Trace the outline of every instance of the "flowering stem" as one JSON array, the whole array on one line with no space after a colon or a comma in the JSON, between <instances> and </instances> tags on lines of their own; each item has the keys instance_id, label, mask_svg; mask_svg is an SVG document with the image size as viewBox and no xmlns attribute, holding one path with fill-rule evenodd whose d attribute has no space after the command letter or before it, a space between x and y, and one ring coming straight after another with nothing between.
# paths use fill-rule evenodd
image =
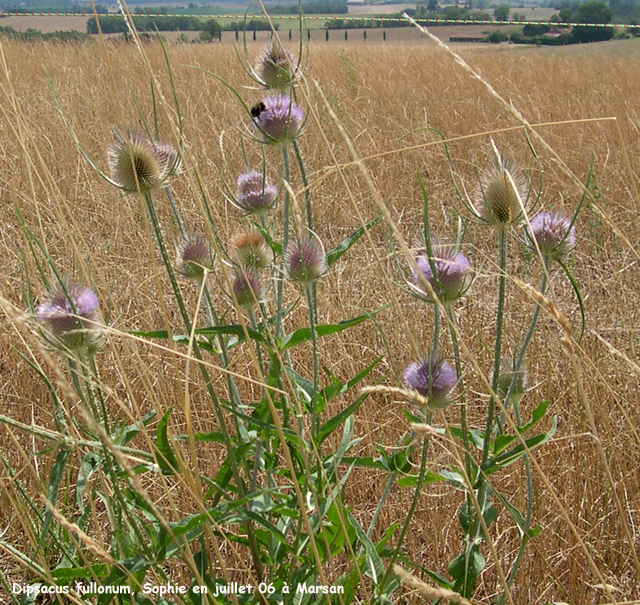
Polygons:
<instances>
[{"instance_id":1,"label":"flowering stem","mask_svg":"<svg viewBox=\"0 0 640 605\"><path fill-rule=\"evenodd\" d=\"M493 430L496 402L494 394L497 391L501 364L501 353L506 283L506 268L507 250L506 229L504 225L499 231L499 280L498 303L494 352L494 363L492 385L492 394L489 401L483 447L482 461L480 467L488 460L491 446L491 439ZM465 564L466 573L463 594L468 596L474 585L468 586L469 576L468 577L470 548L473 543L480 541L483 534L482 518L488 499L488 483L483 475L479 475L480 484L478 491L477 501L480 507L475 510L473 529L469 534L468 546L465 552L466 559Z\"/></svg>"},{"instance_id":2,"label":"flowering stem","mask_svg":"<svg viewBox=\"0 0 640 605\"><path fill-rule=\"evenodd\" d=\"M422 443L421 459L419 472L412 500L395 548L389 560L385 574L380 584L380 590L384 591L387 583L392 573L393 566L399 555L418 503L426 472L426 464L429 441L427 437L424 437ZM426 409L425 416L425 422L430 425L431 419L431 412Z\"/></svg>"},{"instance_id":3,"label":"flowering stem","mask_svg":"<svg viewBox=\"0 0 640 605\"><path fill-rule=\"evenodd\" d=\"M300 171L303 184L305 188L305 197L307 217L307 223L309 230L313 230L313 219L311 203L311 195L302 157L299 146L296 140L294 140L293 145Z\"/></svg>"},{"instance_id":4,"label":"flowering stem","mask_svg":"<svg viewBox=\"0 0 640 605\"><path fill-rule=\"evenodd\" d=\"M221 325L221 324L208 288L205 284L200 286L204 289L205 306L208 320L211 325L216 327ZM241 405L241 398L234 379L230 373L227 373L227 380L230 398L237 411ZM229 365L226 345L223 334L219 334L217 338L220 349L219 359L223 368L227 369ZM234 421L236 426L236 430L240 433L240 421L234 414Z\"/></svg>"},{"instance_id":5,"label":"flowering stem","mask_svg":"<svg viewBox=\"0 0 640 605\"><path fill-rule=\"evenodd\" d=\"M533 314L532 319L516 361L513 368L513 376L503 404L506 408L513 394L519 371L523 364L526 351L529 345L539 317L541 306L537 304ZM527 507L524 531L529 530L533 511L533 482L531 468L528 453L525 453L523 459L526 477L527 495ZM524 556L524 552L529 537L525 534L522 539L518 552L510 571L507 581L508 588L512 586ZM544 295L546 291L549 266L549 260L546 255L543 259L544 263L542 281L540 287L540 293ZM515 397L513 403L515 419L518 426L522 426L522 421L519 404L519 397ZM502 594L498 601L499 605L504 602L506 594Z\"/></svg>"},{"instance_id":6,"label":"flowering stem","mask_svg":"<svg viewBox=\"0 0 640 605\"><path fill-rule=\"evenodd\" d=\"M466 396L463 378L459 344L455 327L455 319L452 305L448 303L445 307L449 323L449 330L454 352L455 364L461 403L460 410L460 427L462 435L465 453L465 469L468 477L472 477L472 463L471 459L469 437L467 431L467 413ZM469 498L468 506L470 507L471 503Z\"/></svg>"},{"instance_id":7,"label":"flowering stem","mask_svg":"<svg viewBox=\"0 0 640 605\"><path fill-rule=\"evenodd\" d=\"M304 287L307 298L309 315L313 355L313 390L311 404L312 416L311 435L315 436L318 426L318 398L319 382L318 359L318 352L316 328L316 303L314 293L314 284L309 284Z\"/></svg>"},{"instance_id":8,"label":"flowering stem","mask_svg":"<svg viewBox=\"0 0 640 605\"><path fill-rule=\"evenodd\" d=\"M433 305L434 317L433 339L432 348L430 354L430 358L433 362L438 358L438 346L440 327L440 315L438 305L435 304ZM430 389L433 382L432 376L429 376L429 381Z\"/></svg>"},{"instance_id":9,"label":"flowering stem","mask_svg":"<svg viewBox=\"0 0 640 605\"><path fill-rule=\"evenodd\" d=\"M175 221L179 231L182 238L186 238L186 235L182 221L177 207L170 188L166 187L164 191L169 202L172 212Z\"/></svg>"},{"instance_id":10,"label":"flowering stem","mask_svg":"<svg viewBox=\"0 0 640 605\"><path fill-rule=\"evenodd\" d=\"M103 417L104 426L107 434L111 434L108 413L102 390L100 387L101 382L99 378L98 369L95 360L95 353L87 352L88 361L91 372L92 384L90 383L88 387L90 391L95 390L97 394Z\"/></svg>"},{"instance_id":11,"label":"flowering stem","mask_svg":"<svg viewBox=\"0 0 640 605\"><path fill-rule=\"evenodd\" d=\"M284 336L283 315L283 287L285 268L285 256L288 245L290 225L289 224L289 215L290 199L288 190L285 186L284 190L283 207L283 230L282 249L280 268L280 274L278 278L276 294L276 336L280 338ZM289 183L290 175L290 169L288 151L288 146L282 146L283 166L283 181Z\"/></svg>"},{"instance_id":12,"label":"flowering stem","mask_svg":"<svg viewBox=\"0 0 640 605\"><path fill-rule=\"evenodd\" d=\"M238 468L233 445L227 429L225 418L217 395L212 386L212 380L206 367L202 362L202 356L197 340L195 340L193 350L194 355L198 361L198 365L206 386L207 392L212 402L225 445L231 469L236 485L238 496L242 499L245 495L244 485ZM156 240L173 290L186 331L190 334L192 330L191 321L181 294L173 266L170 259L150 192L145 192L143 196L151 222ZM246 522L246 528L254 565L258 579L262 581L262 565L258 548L250 522Z\"/></svg>"},{"instance_id":13,"label":"flowering stem","mask_svg":"<svg viewBox=\"0 0 640 605\"><path fill-rule=\"evenodd\" d=\"M501 355L502 337L504 318L504 311L506 280L506 265L507 251L506 228L502 227L499 231L499 279L498 306L496 320L496 328L494 352L494 360L492 386L493 393L497 392L501 363ZM483 465L488 459L493 428L496 402L494 395L492 395L489 402L483 448L482 463Z\"/></svg>"}]
</instances>

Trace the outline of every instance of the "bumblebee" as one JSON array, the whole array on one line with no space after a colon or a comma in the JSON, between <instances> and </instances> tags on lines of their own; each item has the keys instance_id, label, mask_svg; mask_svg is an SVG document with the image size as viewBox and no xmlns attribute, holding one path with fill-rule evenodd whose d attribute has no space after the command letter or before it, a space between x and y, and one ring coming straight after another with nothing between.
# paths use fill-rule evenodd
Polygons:
<instances>
[{"instance_id":1,"label":"bumblebee","mask_svg":"<svg viewBox=\"0 0 640 605\"><path fill-rule=\"evenodd\" d=\"M267 108L263 101L260 101L260 102L253 106L250 111L252 116L257 119L263 111L264 112Z\"/></svg>"}]
</instances>

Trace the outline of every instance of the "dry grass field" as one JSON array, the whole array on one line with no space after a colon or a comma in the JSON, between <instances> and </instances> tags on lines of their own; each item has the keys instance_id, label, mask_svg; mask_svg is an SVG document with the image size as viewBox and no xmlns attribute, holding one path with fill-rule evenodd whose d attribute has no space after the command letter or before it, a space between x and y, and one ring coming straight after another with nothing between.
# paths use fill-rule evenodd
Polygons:
<instances>
[{"instance_id":1,"label":"dry grass field","mask_svg":"<svg viewBox=\"0 0 640 605\"><path fill-rule=\"evenodd\" d=\"M0 42L0 414L28 425L54 429L51 395L30 364L40 366L64 398L68 370L55 353L40 346L28 298L47 294L16 215L16 209L63 273L76 276L99 293L105 321L113 328L97 358L113 417L139 418L155 408L160 417L172 406L171 431L184 433L186 388L189 384L191 422L201 432L217 426L198 375L176 353L182 345L163 349L127 336L125 331L176 327L179 318L140 202L103 182L79 153L63 123L48 81L57 93L66 122L97 166L106 171L113 126L141 128L135 104L151 120L150 72L156 79L161 138L177 145L177 119L183 121L185 173L173 182L173 194L190 231L207 233L197 176L208 197L220 238L226 242L242 223L240 213L225 200L222 178L233 188L246 152L250 166L261 164L259 147L248 138L238 101L221 83L194 66L213 71L237 89L250 107L260 99L229 45L167 45L180 112L178 117L160 44L24 45ZM637 191L640 168L640 56L634 41L556 49L459 48L462 58L528 121L542 172L541 205L574 209L591 164L594 168L591 194L577 220L578 243L569 264L584 299L587 329L579 343L580 313L573 290L557 268L551 268L548 298L573 331L570 340L552 314L544 308L526 359L532 390L521 400L525 417L545 398L559 421L556 435L532 454L535 495L533 518L543 529L530 543L510 597L516 605L640 603L640 393L639 340L640 202ZM309 117L300 144L310 182L317 233L328 249L386 208L387 217L358 242L318 284L319 322L330 323L384 307L374 321L321 341L320 365L345 380L381 355L382 361L366 381L398 386L403 368L431 345L432 316L428 306L406 295L401 271L407 268L397 236L413 247L422 226L422 203L416 176L419 172L429 193L433 233L450 242L455 236L458 213L465 219L464 250L477 271L477 279L455 310L461 340L472 353L464 366L470 427L480 427L487 411L486 387L479 370L491 379L497 269L495 230L475 221L457 199L443 149L430 126L447 136L453 166L471 193L488 160L492 139L537 180L538 171L521 124L485 87L433 43L407 44L311 44L300 103ZM16 553L29 551L30 534L25 514L13 509L20 490L44 495L54 458L49 442L0 422L0 571L10 583L31 578ZM404 549L407 559L442 574L460 548L461 530L456 516L463 495L445 482L425 485ZM512 351L526 329L536 302L522 283L538 287L540 264L523 249L520 229L510 232L504 351ZM400 397L377 393L368 398L354 417L359 454L374 456L378 445L389 452L408 429ZM501 508L473 603L490 603L501 590L500 573L512 563L518 543L513 524ZM346 486L344 500L365 527L384 489L385 477L376 469L355 469ZM196 509L180 476L167 487L166 479L150 479L147 488L171 520ZM404 519L412 490L394 486L381 513L379 528ZM494 478L500 489L524 505L523 468L521 460ZM427 468L436 472L455 462L447 439L433 439ZM198 471L213 477L217 470L216 444L197 445ZM230 368L239 375L257 378L248 347L239 349ZM171 244L179 239L165 199L158 195L158 212ZM239 321L216 274L211 285L216 304L229 308L229 324ZM434 427L457 422L459 405L433 415ZM323 93L362 162L359 167L318 90ZM302 299L287 320L289 326L305 326L306 308ZM300 374L309 375L311 365L303 347L292 360ZM402 588L396 594L398 603L427 602ZM186 282L181 285L193 312L198 289ZM331 414L354 401L352 394L331 401ZM278 153L267 149L268 172L277 175ZM242 396L255 397L259 387L241 380ZM291 187L302 197L300 175L294 168ZM212 371L215 389L226 389L222 373ZM297 288L287 283L284 293L294 301ZM73 478L67 475L62 489L73 489ZM78 465L82 451L73 451L73 464ZM78 412L69 398L69 419ZM108 547L108 535L93 536Z\"/></svg>"}]
</instances>

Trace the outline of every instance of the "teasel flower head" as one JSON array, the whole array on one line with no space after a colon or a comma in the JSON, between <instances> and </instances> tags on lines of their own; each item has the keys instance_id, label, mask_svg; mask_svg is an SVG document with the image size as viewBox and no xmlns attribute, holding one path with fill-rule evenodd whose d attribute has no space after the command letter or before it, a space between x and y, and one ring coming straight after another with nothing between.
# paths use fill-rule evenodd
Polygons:
<instances>
[{"instance_id":1,"label":"teasel flower head","mask_svg":"<svg viewBox=\"0 0 640 605\"><path fill-rule=\"evenodd\" d=\"M233 235L231 240L232 248L231 255L234 261L241 267L249 269L263 269L269 266L272 259L272 255L262 235L257 229L250 227L246 227Z\"/></svg>"},{"instance_id":2,"label":"teasel flower head","mask_svg":"<svg viewBox=\"0 0 640 605\"><path fill-rule=\"evenodd\" d=\"M289 90L299 77L298 62L292 52L276 43L272 44L264 48L257 58L255 65L255 74L260 82L264 87L282 91Z\"/></svg>"},{"instance_id":3,"label":"teasel flower head","mask_svg":"<svg viewBox=\"0 0 640 605\"><path fill-rule=\"evenodd\" d=\"M237 180L237 184L236 205L247 214L264 214L274 206L277 196L278 191L276 186L269 183L264 174L254 169L252 169L247 172L241 174Z\"/></svg>"},{"instance_id":4,"label":"teasel flower head","mask_svg":"<svg viewBox=\"0 0 640 605\"><path fill-rule=\"evenodd\" d=\"M509 391L513 380L513 387L511 391L512 399L519 400L527 390L528 386L528 376L526 370L523 368L516 370L514 361L511 356L507 355L502 359L501 368L498 380L497 394L500 398L504 399Z\"/></svg>"},{"instance_id":5,"label":"teasel flower head","mask_svg":"<svg viewBox=\"0 0 640 605\"><path fill-rule=\"evenodd\" d=\"M416 391L421 395L429 400L428 407L435 409L444 408L452 402L451 393L459 380L455 368L448 362L438 358L432 359L428 355L423 358L408 365L403 374L406 385Z\"/></svg>"},{"instance_id":6,"label":"teasel flower head","mask_svg":"<svg viewBox=\"0 0 640 605\"><path fill-rule=\"evenodd\" d=\"M115 142L108 151L109 165L113 183L127 193L139 192L143 194L166 186L171 178L180 171L181 163L179 154L170 144L156 143L141 135L130 131L123 132L115 128L114 133Z\"/></svg>"},{"instance_id":7,"label":"teasel flower head","mask_svg":"<svg viewBox=\"0 0 640 605\"><path fill-rule=\"evenodd\" d=\"M324 250L318 237L310 233L300 238L298 242L290 243L289 247L286 252L285 263L289 277L294 281L300 282L303 286L308 286L318 279L326 272L327 268Z\"/></svg>"},{"instance_id":8,"label":"teasel flower head","mask_svg":"<svg viewBox=\"0 0 640 605\"><path fill-rule=\"evenodd\" d=\"M495 156L493 160L493 165L482 174L480 184L474 209L477 215L482 221L501 228L518 223L524 215L530 194L530 188L528 180L519 170L511 159L499 153L494 145Z\"/></svg>"},{"instance_id":9,"label":"teasel flower head","mask_svg":"<svg viewBox=\"0 0 640 605\"><path fill-rule=\"evenodd\" d=\"M232 285L233 295L238 306L248 311L252 309L260 300L263 294L262 285L258 272L254 269L242 269L235 272L232 279Z\"/></svg>"},{"instance_id":10,"label":"teasel flower head","mask_svg":"<svg viewBox=\"0 0 640 605\"><path fill-rule=\"evenodd\" d=\"M412 290L417 293L419 297L428 302L434 302L426 290L424 282L425 280L429 283L441 302L448 303L456 300L462 296L466 291L469 281L470 264L466 256L452 246L437 245L432 248L433 257L430 264L428 253L422 249L415 258L416 267L412 269L412 277L416 285L412 285ZM436 271L437 282L433 274L431 263Z\"/></svg>"},{"instance_id":11,"label":"teasel flower head","mask_svg":"<svg viewBox=\"0 0 640 605\"><path fill-rule=\"evenodd\" d=\"M289 95L279 94L269 95L250 109L254 125L259 132L261 142L273 145L287 145L297 138L301 132L304 121L304 115L302 110Z\"/></svg>"},{"instance_id":12,"label":"teasel flower head","mask_svg":"<svg viewBox=\"0 0 640 605\"><path fill-rule=\"evenodd\" d=\"M213 255L209 241L204 237L200 235L192 235L185 238L177 247L177 271L186 278L200 281L204 278L205 270L210 271L213 267Z\"/></svg>"},{"instance_id":13,"label":"teasel flower head","mask_svg":"<svg viewBox=\"0 0 640 605\"><path fill-rule=\"evenodd\" d=\"M576 245L576 233L575 226L571 224L571 220L559 210L548 212L540 212L531 220L525 231L529 248L536 253L538 248L543 256L553 260L565 260Z\"/></svg>"},{"instance_id":14,"label":"teasel flower head","mask_svg":"<svg viewBox=\"0 0 640 605\"><path fill-rule=\"evenodd\" d=\"M90 289L70 280L64 280L63 284L57 283L49 293L44 301L36 309L36 316L39 321L53 338L53 344L75 350L83 349L93 352L99 347L103 330L101 326L102 319L99 310L99 302L95 293Z\"/></svg>"}]
</instances>

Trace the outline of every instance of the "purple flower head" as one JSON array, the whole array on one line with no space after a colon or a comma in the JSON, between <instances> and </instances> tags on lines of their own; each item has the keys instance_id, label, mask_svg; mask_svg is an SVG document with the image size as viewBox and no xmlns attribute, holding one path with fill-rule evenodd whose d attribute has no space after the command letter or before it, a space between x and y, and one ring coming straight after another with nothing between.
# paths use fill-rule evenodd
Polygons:
<instances>
[{"instance_id":1,"label":"purple flower head","mask_svg":"<svg viewBox=\"0 0 640 605\"><path fill-rule=\"evenodd\" d=\"M255 72L264 87L284 91L291 87L299 77L297 60L291 51L276 44L272 44L264 49L257 58L255 66Z\"/></svg>"},{"instance_id":2,"label":"purple flower head","mask_svg":"<svg viewBox=\"0 0 640 605\"><path fill-rule=\"evenodd\" d=\"M289 276L292 280L299 282L304 285L309 285L323 275L327 268L326 264L324 251L318 238L311 234L301 237L300 242L291 244L286 253L286 265Z\"/></svg>"},{"instance_id":3,"label":"purple flower head","mask_svg":"<svg viewBox=\"0 0 640 605\"><path fill-rule=\"evenodd\" d=\"M235 273L232 280L232 288L235 299L239 307L249 310L258 303L262 295L262 286L260 278L256 270L252 269L245 269Z\"/></svg>"},{"instance_id":4,"label":"purple flower head","mask_svg":"<svg viewBox=\"0 0 640 605\"><path fill-rule=\"evenodd\" d=\"M259 214L264 213L273 207L277 197L277 187L268 183L265 175L253 169L240 175L237 180L236 205L248 214Z\"/></svg>"},{"instance_id":5,"label":"purple flower head","mask_svg":"<svg viewBox=\"0 0 640 605\"><path fill-rule=\"evenodd\" d=\"M415 389L421 395L429 400L429 407L436 409L446 407L451 401L450 394L458 379L456 371L450 364L437 358L432 360L427 356L422 359L411 363L404 371L404 380L408 387Z\"/></svg>"},{"instance_id":6,"label":"purple flower head","mask_svg":"<svg viewBox=\"0 0 640 605\"><path fill-rule=\"evenodd\" d=\"M156 143L139 134L129 131L123 132L116 129L114 132L115 142L109 150L108 155L110 169L112 174L113 182L124 191L128 193L140 192L145 193L166 186L171 177L180 171L181 161L178 153L170 144Z\"/></svg>"},{"instance_id":7,"label":"purple flower head","mask_svg":"<svg viewBox=\"0 0 640 605\"><path fill-rule=\"evenodd\" d=\"M97 348L101 332L100 326L101 318L98 310L99 304L97 296L91 289L81 286L75 282L67 280L63 285L57 284L48 295L45 301L36 308L36 317L56 340L60 344L71 349L85 348Z\"/></svg>"},{"instance_id":8,"label":"purple flower head","mask_svg":"<svg viewBox=\"0 0 640 605\"><path fill-rule=\"evenodd\" d=\"M251 113L255 127L259 130L263 144L285 145L293 141L300 133L304 120L304 115L302 110L288 95L276 94L265 98L251 109Z\"/></svg>"},{"instance_id":9,"label":"purple flower head","mask_svg":"<svg viewBox=\"0 0 640 605\"><path fill-rule=\"evenodd\" d=\"M467 282L467 276L470 269L470 264L466 256L453 247L437 246L432 249L433 255L432 260L439 284L434 278L428 256L425 252L421 252L416 258L416 267L412 271L413 278L420 292L426 296L429 302L433 302L426 291L423 280L428 282L442 302L450 302L459 298L464 292Z\"/></svg>"},{"instance_id":10,"label":"purple flower head","mask_svg":"<svg viewBox=\"0 0 640 605\"><path fill-rule=\"evenodd\" d=\"M542 255L551 259L564 260L576 245L576 239L575 226L571 225L571 221L559 210L548 212L540 212L532 219L525 232L529 241L528 245L534 252L536 248L536 243Z\"/></svg>"},{"instance_id":11,"label":"purple flower head","mask_svg":"<svg viewBox=\"0 0 640 605\"><path fill-rule=\"evenodd\" d=\"M211 270L213 263L213 256L210 245L208 240L202 236L198 235L192 235L185 238L177 248L177 270L185 277L190 279L201 280L204 276L205 270Z\"/></svg>"},{"instance_id":12,"label":"purple flower head","mask_svg":"<svg viewBox=\"0 0 640 605\"><path fill-rule=\"evenodd\" d=\"M489 224L503 227L518 222L523 215L524 205L528 202L530 188L527 180L517 168L511 159L499 154L494 145L495 157L492 166L482 175L476 201L478 206L477 212L480 219Z\"/></svg>"}]
</instances>

